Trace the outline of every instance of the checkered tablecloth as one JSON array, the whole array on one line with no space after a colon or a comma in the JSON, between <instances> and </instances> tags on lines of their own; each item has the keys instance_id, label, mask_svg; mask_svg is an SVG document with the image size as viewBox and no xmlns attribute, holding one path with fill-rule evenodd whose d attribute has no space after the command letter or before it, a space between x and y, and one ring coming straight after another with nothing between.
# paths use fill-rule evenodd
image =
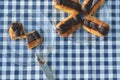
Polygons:
<instances>
[{"instance_id":1,"label":"checkered tablecloth","mask_svg":"<svg viewBox=\"0 0 120 80\"><path fill-rule=\"evenodd\" d=\"M54 30L53 26L55 25L54 21L55 17L59 19L60 15L59 14L60 12L56 10L53 6L53 0L0 0L0 80L31 80L46 80L46 77L38 63L34 62L34 58L30 55L33 55L34 51L26 52L27 57L25 57L23 53L24 53L24 48L19 47L19 45L18 45L16 49L13 49L11 41L7 38L9 38L9 34L8 32L9 26L12 21L13 20L17 20L23 22L23 23L26 27L28 31L28 32L34 29L40 31L41 27L40 28L36 27L33 26L36 25L45 25L49 27L47 28L44 26L41 28L46 30L45 34L50 38L47 38L45 47L41 49L38 48L36 51L41 53L48 52L48 54L45 58L47 62L53 73L55 80L120 80L120 1L118 0L106 0L105 4L106 3L108 7L105 11L101 11L96 12L95 16L100 19L104 21L110 25L110 30L108 36L107 36L103 38L98 38L94 40L90 41L86 41L80 42L71 41L68 39L60 37L57 34ZM18 53L22 53L17 55L16 55L15 51L14 50L18 50ZM27 45L24 43L18 43L22 46ZM107 14L104 15L101 15L103 12ZM62 16L64 17L67 15L65 14ZM43 14L43 16L42 16L38 14ZM41 17L45 18L43 19L39 18ZM50 52L48 49L50 46ZM32 64L32 59L33 61L34 64ZM46 31L49 30L50 28L50 31ZM82 2L82 0L79 1ZM22 55L22 57L19 56ZM16 56L13 55L15 54ZM19 59L22 58L24 59ZM27 65L22 65L25 64Z\"/></svg>"}]
</instances>

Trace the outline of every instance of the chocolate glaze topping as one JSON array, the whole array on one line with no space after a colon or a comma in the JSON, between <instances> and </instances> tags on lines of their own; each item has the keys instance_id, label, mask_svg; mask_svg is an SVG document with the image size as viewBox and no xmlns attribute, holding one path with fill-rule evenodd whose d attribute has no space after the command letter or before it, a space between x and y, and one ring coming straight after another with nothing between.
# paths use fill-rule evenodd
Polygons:
<instances>
[{"instance_id":1,"label":"chocolate glaze topping","mask_svg":"<svg viewBox=\"0 0 120 80\"><path fill-rule=\"evenodd\" d=\"M28 43L30 43L34 41L35 40L36 40L34 36L31 34L29 34L28 37Z\"/></svg>"},{"instance_id":2,"label":"chocolate glaze topping","mask_svg":"<svg viewBox=\"0 0 120 80\"><path fill-rule=\"evenodd\" d=\"M33 35L36 39L41 38L41 37L37 31L36 30L33 34Z\"/></svg>"}]
</instances>

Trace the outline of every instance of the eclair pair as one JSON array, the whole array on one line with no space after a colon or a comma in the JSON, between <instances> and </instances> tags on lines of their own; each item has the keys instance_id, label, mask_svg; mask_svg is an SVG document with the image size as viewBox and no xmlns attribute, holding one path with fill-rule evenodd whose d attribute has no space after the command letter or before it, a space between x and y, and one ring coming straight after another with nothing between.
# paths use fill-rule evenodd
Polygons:
<instances>
[{"instance_id":1,"label":"eclair pair","mask_svg":"<svg viewBox=\"0 0 120 80\"><path fill-rule=\"evenodd\" d=\"M27 45L29 49L31 49L39 45L42 41L42 39L40 35L37 31L33 31L27 34L26 33L22 24L23 23L17 22L13 22L10 26L9 31L11 39L14 40L19 39L26 38L28 44Z\"/></svg>"}]
</instances>

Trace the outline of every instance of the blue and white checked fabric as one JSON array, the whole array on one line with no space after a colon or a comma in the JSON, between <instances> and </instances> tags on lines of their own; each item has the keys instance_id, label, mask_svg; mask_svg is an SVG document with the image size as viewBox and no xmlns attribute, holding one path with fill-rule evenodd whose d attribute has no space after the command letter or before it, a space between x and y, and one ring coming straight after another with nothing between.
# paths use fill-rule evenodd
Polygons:
<instances>
[{"instance_id":1,"label":"blue and white checked fabric","mask_svg":"<svg viewBox=\"0 0 120 80\"><path fill-rule=\"evenodd\" d=\"M120 24L120 1L118 0L106 0L105 5L107 5L106 9L101 9L96 12L94 16L103 21L104 21L110 25L110 30L108 36L107 36L103 38L95 38L94 36L90 36L95 39L91 41L84 40L83 38L83 42L76 42L80 40L80 36L75 37L77 38L76 39L70 40L66 38L65 39L58 36L54 29L55 23L57 23L60 19L64 19L67 15L67 14L60 11L57 11L53 6L53 0L0 0L0 80L12 80L16 79L21 80L46 80L46 77L38 63L36 63L33 56L34 54L39 52L41 54L47 53L48 54L45 58L48 64L52 71L55 78L55 80L119 80L120 78ZM16 20L22 22L25 27L26 32L29 32L33 30L37 30L45 37L45 41L43 42L44 48L40 46L36 49L32 51L28 51L26 47L26 43L25 39L21 40L16 44L18 42L11 41L9 38L8 31L10 23ZM79 30L83 32L86 39L86 33L82 28L78 30L77 35L79 31ZM83 0L80 0L81 4ZM50 50L49 52L49 48L50 46ZM17 51L17 56L16 54ZM104 4L103 7L104 8Z\"/></svg>"}]
</instances>

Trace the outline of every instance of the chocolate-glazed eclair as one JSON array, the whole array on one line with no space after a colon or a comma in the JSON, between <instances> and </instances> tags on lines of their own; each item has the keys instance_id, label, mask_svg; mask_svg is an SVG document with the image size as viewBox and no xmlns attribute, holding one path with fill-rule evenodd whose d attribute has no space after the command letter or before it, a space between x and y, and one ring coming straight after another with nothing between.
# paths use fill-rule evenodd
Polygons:
<instances>
[{"instance_id":1,"label":"chocolate-glazed eclair","mask_svg":"<svg viewBox=\"0 0 120 80\"><path fill-rule=\"evenodd\" d=\"M97 19L93 17L89 16L87 16L83 21L83 28L87 31L97 36L102 37L107 35L109 31L109 25L105 23L104 22Z\"/></svg>"},{"instance_id":2,"label":"chocolate-glazed eclair","mask_svg":"<svg viewBox=\"0 0 120 80\"><path fill-rule=\"evenodd\" d=\"M37 31L33 31L31 32L26 35L26 39L28 43L28 48L31 49L39 45L42 41L42 39L40 35Z\"/></svg>"},{"instance_id":3,"label":"chocolate-glazed eclair","mask_svg":"<svg viewBox=\"0 0 120 80\"><path fill-rule=\"evenodd\" d=\"M104 0L84 0L83 5L82 3L82 8L85 12L86 15L93 15L96 10L106 1Z\"/></svg>"},{"instance_id":4,"label":"chocolate-glazed eclair","mask_svg":"<svg viewBox=\"0 0 120 80\"><path fill-rule=\"evenodd\" d=\"M11 39L15 40L16 39L25 38L25 33L22 23L18 22L13 22L10 26L9 31Z\"/></svg>"},{"instance_id":5,"label":"chocolate-glazed eclair","mask_svg":"<svg viewBox=\"0 0 120 80\"><path fill-rule=\"evenodd\" d=\"M67 37L68 35L72 33L79 28L82 22L81 13L77 13L74 15L72 15L65 19L66 20L61 21L56 25L56 29L58 34L63 37Z\"/></svg>"},{"instance_id":6,"label":"chocolate-glazed eclair","mask_svg":"<svg viewBox=\"0 0 120 80\"><path fill-rule=\"evenodd\" d=\"M69 13L72 13L76 11L78 12L81 11L81 6L78 1L79 0L54 0L54 7L58 9L62 10Z\"/></svg>"}]
</instances>

